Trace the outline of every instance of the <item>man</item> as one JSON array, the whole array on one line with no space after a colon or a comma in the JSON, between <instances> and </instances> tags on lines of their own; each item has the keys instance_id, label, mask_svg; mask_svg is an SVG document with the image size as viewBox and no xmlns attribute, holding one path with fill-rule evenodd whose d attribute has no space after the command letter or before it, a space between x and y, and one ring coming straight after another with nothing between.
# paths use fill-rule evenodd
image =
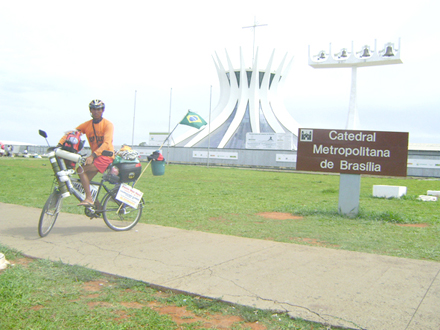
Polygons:
<instances>
[{"instance_id":1,"label":"man","mask_svg":"<svg viewBox=\"0 0 440 330\"><path fill-rule=\"evenodd\" d=\"M85 165L77 169L78 174L86 195L85 199L77 206L89 207L94 205L90 189L90 182L98 172L103 173L112 162L115 156L109 157L101 155L103 151L110 151L114 153L113 140L113 136L114 128L112 123L108 120L103 118L103 114L105 109L105 104L100 100L97 99L90 102L89 107L90 112L93 119L86 122L78 126L76 129L87 136L87 139L92 152L92 154L86 158ZM59 143L64 143L63 138Z\"/></svg>"}]
</instances>

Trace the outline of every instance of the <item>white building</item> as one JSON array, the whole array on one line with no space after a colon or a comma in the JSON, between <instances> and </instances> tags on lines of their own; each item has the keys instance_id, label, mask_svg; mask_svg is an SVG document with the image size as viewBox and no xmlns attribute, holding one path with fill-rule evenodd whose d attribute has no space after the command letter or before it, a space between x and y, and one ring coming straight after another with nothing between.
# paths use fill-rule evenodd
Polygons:
<instances>
[{"instance_id":1,"label":"white building","mask_svg":"<svg viewBox=\"0 0 440 330\"><path fill-rule=\"evenodd\" d=\"M292 133L293 146L296 146L299 124L290 116L278 94L288 74L293 58L287 63L287 53L276 67L274 61L275 49L272 53L268 62L264 68L260 69L258 61L258 48L251 68L246 65L240 48L240 69L235 69L226 50L227 69L216 54L214 61L219 78L220 88L219 102L212 112L212 121L206 126L199 130L193 129L175 139L175 146L192 147L227 148L244 149L246 145L246 133Z\"/></svg>"}]
</instances>

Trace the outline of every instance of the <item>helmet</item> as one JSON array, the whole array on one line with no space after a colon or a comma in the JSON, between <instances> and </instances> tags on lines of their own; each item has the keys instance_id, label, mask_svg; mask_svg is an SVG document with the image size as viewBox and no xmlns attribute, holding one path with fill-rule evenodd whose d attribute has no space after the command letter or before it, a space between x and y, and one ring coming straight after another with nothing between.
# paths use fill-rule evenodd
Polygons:
<instances>
[{"instance_id":1,"label":"helmet","mask_svg":"<svg viewBox=\"0 0 440 330\"><path fill-rule=\"evenodd\" d=\"M105 105L101 100L97 99L90 101L89 108L90 110L95 109L103 109L103 110L105 109Z\"/></svg>"}]
</instances>

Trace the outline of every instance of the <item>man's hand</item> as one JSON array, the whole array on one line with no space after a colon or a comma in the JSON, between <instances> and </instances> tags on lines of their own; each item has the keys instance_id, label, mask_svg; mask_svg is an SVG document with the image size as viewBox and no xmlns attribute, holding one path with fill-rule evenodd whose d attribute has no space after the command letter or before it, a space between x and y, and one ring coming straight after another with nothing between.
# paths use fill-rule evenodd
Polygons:
<instances>
[{"instance_id":1,"label":"man's hand","mask_svg":"<svg viewBox=\"0 0 440 330\"><path fill-rule=\"evenodd\" d=\"M89 165L93 163L94 159L93 155L91 155L87 157L85 163L85 165Z\"/></svg>"}]
</instances>

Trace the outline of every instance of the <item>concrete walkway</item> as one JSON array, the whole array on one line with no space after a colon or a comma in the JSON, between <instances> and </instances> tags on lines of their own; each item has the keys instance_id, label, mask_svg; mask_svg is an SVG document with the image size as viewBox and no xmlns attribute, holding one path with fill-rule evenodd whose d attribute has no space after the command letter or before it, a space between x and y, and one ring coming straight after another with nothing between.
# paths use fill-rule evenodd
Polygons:
<instances>
[{"instance_id":1,"label":"concrete walkway","mask_svg":"<svg viewBox=\"0 0 440 330\"><path fill-rule=\"evenodd\" d=\"M184 230L154 225L138 224L133 230L126 232L116 232L109 230L101 219L90 220L85 216L62 213L51 233L46 238L39 238L37 231L40 209L0 203L0 242L29 256L85 266L100 271L143 281L154 285L259 308L286 311L293 317L354 329L397 330L440 330L440 263L337 250Z\"/></svg>"}]
</instances>

